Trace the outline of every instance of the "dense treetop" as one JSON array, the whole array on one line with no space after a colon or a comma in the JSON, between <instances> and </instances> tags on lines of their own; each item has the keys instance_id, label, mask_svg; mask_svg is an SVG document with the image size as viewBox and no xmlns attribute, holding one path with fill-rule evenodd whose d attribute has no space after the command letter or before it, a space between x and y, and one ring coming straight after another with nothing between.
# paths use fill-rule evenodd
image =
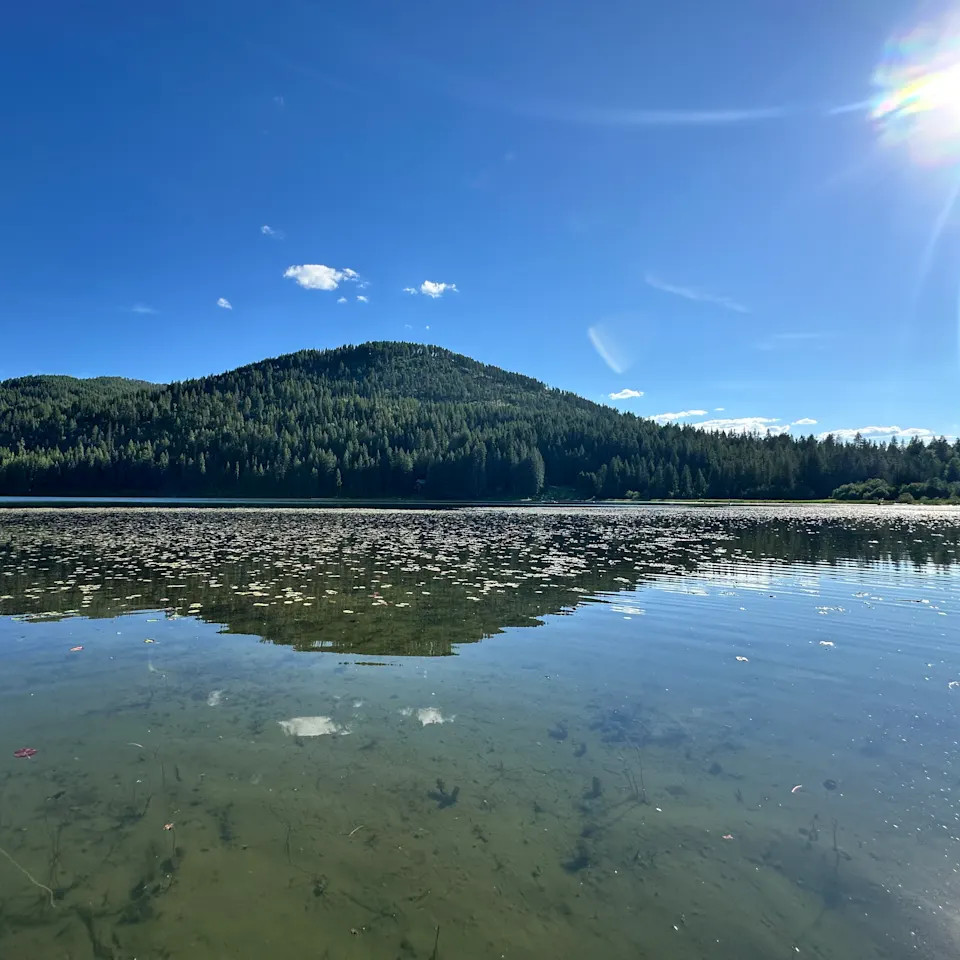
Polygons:
<instances>
[{"instance_id":1,"label":"dense treetop","mask_svg":"<svg viewBox=\"0 0 960 960\"><path fill-rule=\"evenodd\" d=\"M325 351L305 350L196 380L160 385L115 378L26 377L0 382L0 494L70 495L351 496L422 496L442 498L531 497L547 491L583 496L819 498L831 496L878 499L960 496L960 442L844 443L826 439L716 434L674 425L663 426L436 347L407 343L377 342Z\"/></svg>"}]
</instances>

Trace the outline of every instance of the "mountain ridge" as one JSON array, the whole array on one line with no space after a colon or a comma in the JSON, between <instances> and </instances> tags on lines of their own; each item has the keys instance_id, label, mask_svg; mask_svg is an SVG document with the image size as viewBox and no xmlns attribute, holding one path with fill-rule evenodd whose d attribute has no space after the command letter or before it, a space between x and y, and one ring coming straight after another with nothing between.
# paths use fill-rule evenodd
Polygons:
<instances>
[{"instance_id":1,"label":"mountain ridge","mask_svg":"<svg viewBox=\"0 0 960 960\"><path fill-rule=\"evenodd\" d=\"M439 347L405 342L375 341L325 350L301 350L204 377L158 385L115 378L28 377L0 382L0 493L28 495L397 496L467 499L538 496L548 487L581 497L736 497L823 498L844 485L872 482L869 499L888 498L917 483L916 496L960 496L960 443L840 444L833 440L709 433L688 426L662 425Z\"/></svg>"}]
</instances>

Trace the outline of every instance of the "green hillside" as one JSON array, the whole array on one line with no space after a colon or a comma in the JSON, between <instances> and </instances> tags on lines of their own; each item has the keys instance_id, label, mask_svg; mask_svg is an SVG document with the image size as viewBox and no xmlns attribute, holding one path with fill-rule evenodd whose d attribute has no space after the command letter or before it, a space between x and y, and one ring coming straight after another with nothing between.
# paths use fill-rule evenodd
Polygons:
<instances>
[{"instance_id":1,"label":"green hillside","mask_svg":"<svg viewBox=\"0 0 960 960\"><path fill-rule=\"evenodd\" d=\"M69 495L322 496L467 498L530 497L556 487L587 497L827 497L840 485L874 480L869 496L944 496L960 492L960 444L841 444L829 439L719 435L679 426L661 426L440 348L406 343L379 342L325 351L305 350L196 380L159 386L116 378L25 377L0 383L0 494ZM846 493L857 498L864 492L857 486Z\"/></svg>"}]
</instances>

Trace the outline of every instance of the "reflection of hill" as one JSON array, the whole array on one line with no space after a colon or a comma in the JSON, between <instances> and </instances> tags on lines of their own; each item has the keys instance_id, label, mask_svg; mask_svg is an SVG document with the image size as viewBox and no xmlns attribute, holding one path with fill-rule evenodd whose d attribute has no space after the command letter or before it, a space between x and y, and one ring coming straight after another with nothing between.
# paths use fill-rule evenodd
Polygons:
<instances>
[{"instance_id":1,"label":"reflection of hill","mask_svg":"<svg viewBox=\"0 0 960 960\"><path fill-rule=\"evenodd\" d=\"M562 612L598 594L629 590L644 582L757 561L816 563L892 561L949 565L958 559L960 514L945 512L785 509L668 509L401 511L224 510L154 509L7 511L0 515L0 610L1 614L114 616L139 610L160 609L224 625L227 632L252 634L300 649L372 655L447 655L459 643L479 640L510 626L532 625L541 616Z\"/></svg>"}]
</instances>

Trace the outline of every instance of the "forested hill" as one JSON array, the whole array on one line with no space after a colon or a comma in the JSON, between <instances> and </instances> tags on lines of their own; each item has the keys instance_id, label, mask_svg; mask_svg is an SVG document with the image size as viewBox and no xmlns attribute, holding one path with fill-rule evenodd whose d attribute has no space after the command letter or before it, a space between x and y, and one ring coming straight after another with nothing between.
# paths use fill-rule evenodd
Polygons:
<instances>
[{"instance_id":1,"label":"forested hill","mask_svg":"<svg viewBox=\"0 0 960 960\"><path fill-rule=\"evenodd\" d=\"M960 443L840 444L831 439L721 435L678 426L662 426L439 348L407 343L378 342L326 351L305 350L196 380L162 385L111 378L28 377L0 382L0 494L71 495L323 496L468 498L529 497L551 490L588 497L826 497L843 484L870 483L840 492L848 496L943 496L960 493Z\"/></svg>"}]
</instances>

